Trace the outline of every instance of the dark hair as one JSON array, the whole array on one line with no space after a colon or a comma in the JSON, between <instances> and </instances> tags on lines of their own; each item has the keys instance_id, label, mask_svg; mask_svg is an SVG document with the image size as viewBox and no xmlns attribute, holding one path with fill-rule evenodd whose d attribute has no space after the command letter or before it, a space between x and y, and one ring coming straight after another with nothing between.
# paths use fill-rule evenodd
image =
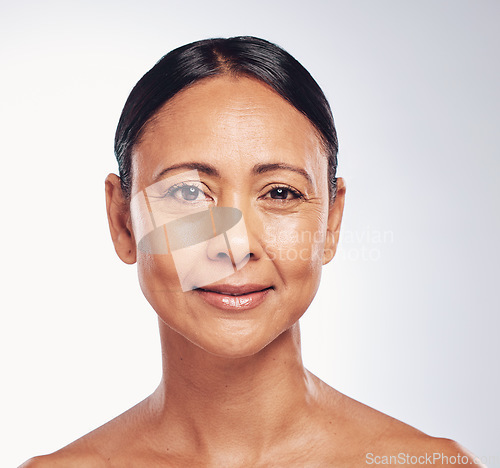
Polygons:
<instances>
[{"instance_id":1,"label":"dark hair","mask_svg":"<svg viewBox=\"0 0 500 468\"><path fill-rule=\"evenodd\" d=\"M131 192L131 155L134 145L138 143L145 127L158 110L180 91L202 79L224 74L248 76L255 78L268 85L298 110L305 115L318 131L327 154L329 191L333 201L336 191L336 177L338 142L332 114L329 104L320 87L305 68L287 52L278 46L265 40L249 36L241 36L226 39L220 38L197 41L180 47L170 52L160 59L139 81L130 93L122 112L115 135L115 155L118 162L122 189L127 199Z\"/></svg>"}]
</instances>

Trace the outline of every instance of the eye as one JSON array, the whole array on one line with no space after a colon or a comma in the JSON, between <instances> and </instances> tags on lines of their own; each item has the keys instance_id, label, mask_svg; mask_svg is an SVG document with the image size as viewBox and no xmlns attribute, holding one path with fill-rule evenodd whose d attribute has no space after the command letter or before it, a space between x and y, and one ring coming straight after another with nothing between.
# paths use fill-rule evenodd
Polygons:
<instances>
[{"instance_id":1,"label":"eye","mask_svg":"<svg viewBox=\"0 0 500 468\"><path fill-rule=\"evenodd\" d=\"M191 186L185 186L179 189L180 195L184 200L188 201L192 201L197 199L201 192L197 187Z\"/></svg>"},{"instance_id":2,"label":"eye","mask_svg":"<svg viewBox=\"0 0 500 468\"><path fill-rule=\"evenodd\" d=\"M276 199L287 199L290 193L291 193L288 189L280 187L274 189L269 192L271 198Z\"/></svg>"},{"instance_id":3,"label":"eye","mask_svg":"<svg viewBox=\"0 0 500 468\"><path fill-rule=\"evenodd\" d=\"M201 188L193 184L183 183L172 187L169 189L167 194L177 200L183 202L198 202L203 201L211 199Z\"/></svg>"},{"instance_id":4,"label":"eye","mask_svg":"<svg viewBox=\"0 0 500 468\"><path fill-rule=\"evenodd\" d=\"M286 186L275 186L268 192L266 194L263 198L270 198L274 200L281 200L285 201L298 199L303 197L298 191Z\"/></svg>"}]
</instances>

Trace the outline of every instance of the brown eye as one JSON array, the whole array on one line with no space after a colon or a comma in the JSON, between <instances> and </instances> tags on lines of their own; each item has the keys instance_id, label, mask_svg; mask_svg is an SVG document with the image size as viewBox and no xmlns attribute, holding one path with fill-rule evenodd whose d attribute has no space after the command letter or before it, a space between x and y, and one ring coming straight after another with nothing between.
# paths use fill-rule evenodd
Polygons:
<instances>
[{"instance_id":1,"label":"brown eye","mask_svg":"<svg viewBox=\"0 0 500 468\"><path fill-rule=\"evenodd\" d=\"M288 200L295 199L300 197L299 193L295 192L289 188L285 187L276 187L271 190L268 193L270 197L271 198L277 200Z\"/></svg>"},{"instance_id":2,"label":"brown eye","mask_svg":"<svg viewBox=\"0 0 500 468\"><path fill-rule=\"evenodd\" d=\"M276 188L272 190L271 189L270 194L271 198L276 199L286 199L288 195L288 190L284 188Z\"/></svg>"}]
</instances>

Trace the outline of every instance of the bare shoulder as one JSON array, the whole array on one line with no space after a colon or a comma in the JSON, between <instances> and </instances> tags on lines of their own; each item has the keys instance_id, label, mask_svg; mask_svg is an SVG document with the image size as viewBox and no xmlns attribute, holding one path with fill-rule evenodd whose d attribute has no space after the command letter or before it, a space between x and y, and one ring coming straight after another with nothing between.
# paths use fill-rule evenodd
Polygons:
<instances>
[{"instance_id":1,"label":"bare shoulder","mask_svg":"<svg viewBox=\"0 0 500 468\"><path fill-rule=\"evenodd\" d=\"M426 436L431 440L427 440L426 447L428 453L431 448L435 467L436 466L448 466L461 465L468 466L485 467L475 455L455 441L450 439L430 437Z\"/></svg>"},{"instance_id":2,"label":"bare shoulder","mask_svg":"<svg viewBox=\"0 0 500 468\"><path fill-rule=\"evenodd\" d=\"M97 429L53 453L34 457L22 464L19 468L52 468L64 467L69 468L73 467L90 468L97 468L110 466L109 457L106 457L106 452L101 448L105 445L105 441L99 434L106 425Z\"/></svg>"},{"instance_id":3,"label":"bare shoulder","mask_svg":"<svg viewBox=\"0 0 500 468\"><path fill-rule=\"evenodd\" d=\"M47 455L35 456L24 463L18 468L54 468L61 467L70 468L74 467L83 468L95 468L115 466L125 466L122 461L133 454L138 438L137 434L141 432L144 410L144 406L148 404L146 399L110 421L55 452Z\"/></svg>"},{"instance_id":4,"label":"bare shoulder","mask_svg":"<svg viewBox=\"0 0 500 468\"><path fill-rule=\"evenodd\" d=\"M57 468L70 467L93 468L98 468L106 466L106 461L96 454L81 452L72 452L63 450L51 454L33 457L21 465L19 468Z\"/></svg>"},{"instance_id":5,"label":"bare shoulder","mask_svg":"<svg viewBox=\"0 0 500 468\"><path fill-rule=\"evenodd\" d=\"M417 435L401 437L396 434L394 434L382 443L379 447L377 452L368 452L365 456L366 463L371 464L376 464L384 466L396 464L404 466L420 466L424 465L437 466L469 466L484 467L477 458L469 451L456 442L450 439L433 437L422 433Z\"/></svg>"},{"instance_id":6,"label":"bare shoulder","mask_svg":"<svg viewBox=\"0 0 500 468\"><path fill-rule=\"evenodd\" d=\"M331 460L342 466L364 466L368 465L379 466L420 466L424 465L439 466L483 466L472 453L453 440L429 436L421 431L399 420L372 408L339 392L314 376L319 390L322 413L332 428L331 435L328 439L327 443L331 450L337 452ZM339 453L343 454L339 460Z\"/></svg>"}]
</instances>

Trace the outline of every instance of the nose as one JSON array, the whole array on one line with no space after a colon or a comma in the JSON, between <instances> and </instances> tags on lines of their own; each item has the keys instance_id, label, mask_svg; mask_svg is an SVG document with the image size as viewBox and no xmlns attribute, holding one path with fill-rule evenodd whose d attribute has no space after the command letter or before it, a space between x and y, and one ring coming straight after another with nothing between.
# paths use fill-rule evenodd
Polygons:
<instances>
[{"instance_id":1,"label":"nose","mask_svg":"<svg viewBox=\"0 0 500 468\"><path fill-rule=\"evenodd\" d=\"M235 269L240 270L251 258L255 259L256 255L251 246L253 244L250 239L251 234L245 222L245 218L242 211L237 208L229 207L213 207L211 210L214 232L214 236L209 240L207 248L207 255L211 260L230 261Z\"/></svg>"}]
</instances>

